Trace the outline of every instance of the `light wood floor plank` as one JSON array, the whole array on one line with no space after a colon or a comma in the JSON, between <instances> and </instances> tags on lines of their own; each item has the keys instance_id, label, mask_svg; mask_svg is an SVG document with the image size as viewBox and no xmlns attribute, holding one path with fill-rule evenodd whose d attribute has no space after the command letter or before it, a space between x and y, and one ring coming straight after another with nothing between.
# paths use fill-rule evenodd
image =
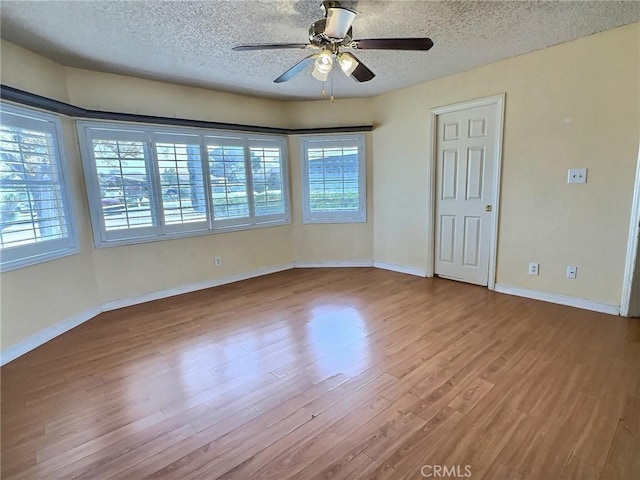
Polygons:
<instances>
[{"instance_id":1,"label":"light wood floor plank","mask_svg":"<svg viewBox=\"0 0 640 480\"><path fill-rule=\"evenodd\" d=\"M491 292L485 288L439 279L426 279L375 269L297 269L105 313L1 368L1 478L6 479L240 479L417 479L423 466L470 467L472 478L525 480L554 479L640 479L640 320L610 316Z\"/></svg>"}]
</instances>

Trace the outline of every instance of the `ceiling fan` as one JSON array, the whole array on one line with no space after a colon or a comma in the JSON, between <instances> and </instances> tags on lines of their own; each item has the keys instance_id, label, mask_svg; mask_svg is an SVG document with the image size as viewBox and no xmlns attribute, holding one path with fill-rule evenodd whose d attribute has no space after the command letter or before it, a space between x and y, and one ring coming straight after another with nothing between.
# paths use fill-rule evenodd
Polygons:
<instances>
[{"instance_id":1,"label":"ceiling fan","mask_svg":"<svg viewBox=\"0 0 640 480\"><path fill-rule=\"evenodd\" d=\"M425 51L430 49L434 44L430 38L391 38L354 40L352 34L352 24L356 16L356 11L342 6L338 1L324 1L321 6L325 14L324 18L313 23L309 30L309 43L252 44L240 45L233 48L234 51L243 51L281 49L311 49L320 51L303 59L273 81L277 83L286 82L305 69L308 65L314 64L312 75L320 81L326 81L336 61L344 73L358 82L367 82L374 78L375 74L368 68L350 51L341 51L341 49L352 50L398 50Z\"/></svg>"}]
</instances>

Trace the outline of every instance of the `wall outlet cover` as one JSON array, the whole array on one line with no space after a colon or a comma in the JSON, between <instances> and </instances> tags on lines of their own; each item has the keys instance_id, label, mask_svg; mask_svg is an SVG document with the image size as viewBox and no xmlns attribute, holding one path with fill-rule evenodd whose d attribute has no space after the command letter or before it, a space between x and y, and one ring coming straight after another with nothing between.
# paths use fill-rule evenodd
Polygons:
<instances>
[{"instance_id":1,"label":"wall outlet cover","mask_svg":"<svg viewBox=\"0 0 640 480\"><path fill-rule=\"evenodd\" d=\"M573 168L568 170L568 184L578 184L587 182L587 168Z\"/></svg>"}]
</instances>

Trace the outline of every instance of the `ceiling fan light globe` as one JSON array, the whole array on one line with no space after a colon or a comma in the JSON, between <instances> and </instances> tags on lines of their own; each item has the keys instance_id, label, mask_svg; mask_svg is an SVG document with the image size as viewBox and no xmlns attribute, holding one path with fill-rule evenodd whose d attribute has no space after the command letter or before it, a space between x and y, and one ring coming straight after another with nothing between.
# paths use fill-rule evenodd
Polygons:
<instances>
[{"instance_id":1,"label":"ceiling fan light globe","mask_svg":"<svg viewBox=\"0 0 640 480\"><path fill-rule=\"evenodd\" d=\"M340 53L337 57L338 62L343 72L349 77L357 67L359 63L353 56L347 53Z\"/></svg>"},{"instance_id":2,"label":"ceiling fan light globe","mask_svg":"<svg viewBox=\"0 0 640 480\"><path fill-rule=\"evenodd\" d=\"M327 51L323 51L318 57L315 62L315 66L314 71L322 72L324 74L328 74L332 70L333 66L333 57L331 53Z\"/></svg>"},{"instance_id":3,"label":"ceiling fan light globe","mask_svg":"<svg viewBox=\"0 0 640 480\"><path fill-rule=\"evenodd\" d=\"M320 71L316 66L312 72L312 76L318 80L323 82L327 80L329 75L330 71Z\"/></svg>"}]
</instances>

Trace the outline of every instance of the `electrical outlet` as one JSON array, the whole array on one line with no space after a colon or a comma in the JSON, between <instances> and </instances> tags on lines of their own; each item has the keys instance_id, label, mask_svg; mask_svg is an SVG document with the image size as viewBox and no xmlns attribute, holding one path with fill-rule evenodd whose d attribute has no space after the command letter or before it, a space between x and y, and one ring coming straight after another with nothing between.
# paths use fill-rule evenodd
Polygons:
<instances>
[{"instance_id":1,"label":"electrical outlet","mask_svg":"<svg viewBox=\"0 0 640 480\"><path fill-rule=\"evenodd\" d=\"M214 259L214 263L216 267L220 267L222 263L221 261L221 257L217 256Z\"/></svg>"},{"instance_id":2,"label":"electrical outlet","mask_svg":"<svg viewBox=\"0 0 640 480\"><path fill-rule=\"evenodd\" d=\"M574 169L569 169L568 174L568 179L567 183L572 184L583 183L587 183L587 168L572 168Z\"/></svg>"},{"instance_id":3,"label":"electrical outlet","mask_svg":"<svg viewBox=\"0 0 640 480\"><path fill-rule=\"evenodd\" d=\"M567 266L567 278L574 279L576 278L577 274L577 267L573 266Z\"/></svg>"},{"instance_id":4,"label":"electrical outlet","mask_svg":"<svg viewBox=\"0 0 640 480\"><path fill-rule=\"evenodd\" d=\"M535 276L539 275L539 264L534 262L530 262L532 263L529 263L529 267L528 271L529 275L535 275Z\"/></svg>"}]
</instances>

